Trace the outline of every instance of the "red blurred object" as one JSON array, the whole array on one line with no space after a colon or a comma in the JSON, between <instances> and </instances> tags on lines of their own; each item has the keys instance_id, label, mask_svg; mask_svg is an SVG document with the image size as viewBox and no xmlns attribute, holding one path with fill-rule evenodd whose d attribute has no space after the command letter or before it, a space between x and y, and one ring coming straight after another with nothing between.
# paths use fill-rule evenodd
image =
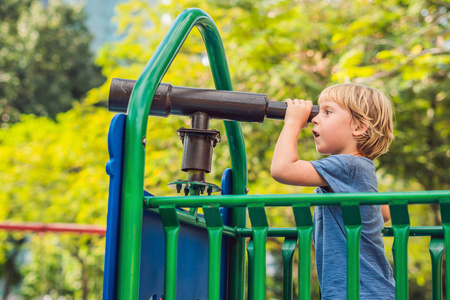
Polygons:
<instances>
[{"instance_id":1,"label":"red blurred object","mask_svg":"<svg viewBox=\"0 0 450 300\"><path fill-rule=\"evenodd\" d=\"M8 222L0 223L0 230L13 231L20 231L43 232L65 233L82 234L86 234L99 235L103 236L106 235L106 228L101 226L89 225L85 224L65 223L22 223Z\"/></svg>"}]
</instances>

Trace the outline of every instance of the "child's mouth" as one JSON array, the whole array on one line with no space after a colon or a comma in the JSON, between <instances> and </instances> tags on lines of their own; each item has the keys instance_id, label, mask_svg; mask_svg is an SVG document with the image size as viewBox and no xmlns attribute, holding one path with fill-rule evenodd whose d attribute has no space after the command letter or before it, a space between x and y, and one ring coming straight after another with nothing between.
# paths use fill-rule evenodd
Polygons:
<instances>
[{"instance_id":1,"label":"child's mouth","mask_svg":"<svg viewBox=\"0 0 450 300\"><path fill-rule=\"evenodd\" d=\"M313 130L312 132L315 138L319 137L319 134L315 131Z\"/></svg>"}]
</instances>

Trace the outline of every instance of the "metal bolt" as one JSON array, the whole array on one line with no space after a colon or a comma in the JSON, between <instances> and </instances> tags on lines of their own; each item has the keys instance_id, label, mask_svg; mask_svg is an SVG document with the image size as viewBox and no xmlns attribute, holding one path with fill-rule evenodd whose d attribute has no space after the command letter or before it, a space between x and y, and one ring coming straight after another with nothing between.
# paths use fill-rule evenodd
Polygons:
<instances>
[{"instance_id":1,"label":"metal bolt","mask_svg":"<svg viewBox=\"0 0 450 300\"><path fill-rule=\"evenodd\" d=\"M147 141L146 137L143 137L142 140L142 145L145 147L147 143Z\"/></svg>"}]
</instances>

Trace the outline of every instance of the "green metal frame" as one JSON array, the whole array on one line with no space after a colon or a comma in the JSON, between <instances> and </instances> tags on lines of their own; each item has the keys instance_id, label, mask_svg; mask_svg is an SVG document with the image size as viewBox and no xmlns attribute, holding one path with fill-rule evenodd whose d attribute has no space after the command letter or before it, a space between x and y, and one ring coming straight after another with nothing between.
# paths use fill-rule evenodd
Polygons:
<instances>
[{"instance_id":1,"label":"green metal frame","mask_svg":"<svg viewBox=\"0 0 450 300\"><path fill-rule=\"evenodd\" d=\"M233 90L223 46L216 25L206 13L198 9L187 9L178 16L139 77L133 90L126 119L120 236L117 299L137 299L139 295L140 257L143 209L160 212L166 239L165 286L165 299L174 300L176 295L177 241L181 222L205 228L209 237L209 270L208 299L220 299L220 246L223 235L230 236L229 254L230 258L228 299L244 299L246 238L251 238L247 247L249 267L248 290L248 299L265 299L265 269L266 241L268 237L286 237L282 249L285 279L283 299L292 299L293 290L292 277L292 262L297 243L299 251L299 299L310 299L311 267L311 238L313 227L310 207L320 205L340 205L343 211L345 228L348 239L348 268L347 289L348 299L359 299L359 248L361 229L360 205L390 204L393 227L384 229L385 236L394 235L394 252L396 285L396 299L408 299L407 244L410 235L431 236L430 251L433 269L433 299L442 299L442 261L443 251L449 258L450 240L450 191L441 191L393 193L303 195L263 195L249 196L245 195L247 183L247 166L244 140L240 123L232 121L224 121L230 151L232 175L232 195L207 197L195 195L187 197L144 197L143 193L147 121L153 96L164 75L187 37L194 26L200 31L205 43L216 88L222 90ZM440 204L443 227L410 227L408 208L409 204ZM269 228L264 208L271 206L292 206L296 224L296 228ZM231 207L231 226L224 225L219 212L220 207ZM202 207L205 214L203 218L179 211L177 207L196 209ZM251 228L246 227L246 213L250 216ZM450 274L450 264L446 264L446 274ZM450 276L446 276L446 284L450 287ZM450 289L447 289L447 299L450 299Z\"/></svg>"},{"instance_id":2,"label":"green metal frame","mask_svg":"<svg viewBox=\"0 0 450 300\"><path fill-rule=\"evenodd\" d=\"M432 267L432 300L442 300L442 269L443 253L448 251L450 238L450 191L426 191L422 192L331 194L316 195L312 194L290 195L246 195L171 197L144 197L144 209L154 210L155 208L167 206L176 207L204 208L217 210L214 220L205 212L205 221L189 217L187 213L177 212L181 220L190 225L207 228L209 230L219 227L222 234L235 238L250 238L247 249L248 253L248 299L265 299L265 268L266 241L268 237L284 237L285 239L281 250L284 264L283 299L292 299L292 261L298 240L299 259L298 276L298 299L311 299L311 238L313 227L311 212L311 206L340 205L342 210L347 238L348 259L347 270L347 291L348 299L359 299L359 246L362 226L360 212L360 205L374 205L389 204L392 218L392 228L383 228L384 236L394 236L394 273L396 281L396 300L408 299L408 276L407 261L408 255L407 246L410 236L431 236L430 255ZM440 204L443 226L410 227L408 204ZM292 207L296 224L296 228L272 228L268 225L265 211L265 207L281 207ZM222 224L217 211L219 207L244 208L249 212L251 227L231 227ZM210 245L210 250L216 258L219 245L215 241L216 247ZM208 282L210 290L216 289L219 281L213 282ZM218 293L211 293L209 299L219 299ZM209 269L217 268L217 263L210 263ZM450 289L447 289L447 298L450 298ZM446 276L446 283L448 284L450 276ZM448 263L445 272L449 272ZM228 299L243 299L243 297L235 298Z\"/></svg>"},{"instance_id":3,"label":"green metal frame","mask_svg":"<svg viewBox=\"0 0 450 300\"><path fill-rule=\"evenodd\" d=\"M185 40L194 26L198 28L204 40L208 55L216 88L220 90L232 90L232 86L225 53L221 39L216 26L213 21L206 13L199 9L187 9L178 16L161 42L139 77L131 95L126 121L125 136L124 161L122 188L121 227L120 234L118 283L117 294L118 299L137 299L139 286L141 237L143 206L142 208L147 123L151 102L156 89ZM233 183L232 190L233 194L245 194L245 189L247 185L247 170L245 146L242 130L240 124L234 121L224 121L225 129L229 142ZM230 285L230 295L237 299L244 294L244 262L242 258L245 253L244 239L234 239L231 246L231 261L236 263L230 266L233 276ZM231 211L231 224L238 226L245 226L246 220L245 208L236 208Z\"/></svg>"}]
</instances>

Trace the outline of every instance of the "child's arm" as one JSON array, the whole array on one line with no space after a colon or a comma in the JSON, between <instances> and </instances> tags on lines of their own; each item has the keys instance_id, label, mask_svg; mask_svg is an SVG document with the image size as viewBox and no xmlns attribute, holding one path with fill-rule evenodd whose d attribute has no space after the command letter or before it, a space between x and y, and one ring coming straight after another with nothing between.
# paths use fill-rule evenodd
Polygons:
<instances>
[{"instance_id":1,"label":"child's arm","mask_svg":"<svg viewBox=\"0 0 450 300\"><path fill-rule=\"evenodd\" d=\"M383 219L385 223L389 221L390 221L391 218L390 213L389 205L381 205L381 210L383 217Z\"/></svg>"},{"instance_id":2,"label":"child's arm","mask_svg":"<svg viewBox=\"0 0 450 300\"><path fill-rule=\"evenodd\" d=\"M312 102L303 100L292 99L286 99L287 107L283 128L275 147L273 157L271 168L271 174L274 179L279 182L285 184L303 186L328 186L327 182L321 177L311 163L307 161L299 159L297 149L297 143L301 130L307 126L307 120L312 109Z\"/></svg>"}]
</instances>

